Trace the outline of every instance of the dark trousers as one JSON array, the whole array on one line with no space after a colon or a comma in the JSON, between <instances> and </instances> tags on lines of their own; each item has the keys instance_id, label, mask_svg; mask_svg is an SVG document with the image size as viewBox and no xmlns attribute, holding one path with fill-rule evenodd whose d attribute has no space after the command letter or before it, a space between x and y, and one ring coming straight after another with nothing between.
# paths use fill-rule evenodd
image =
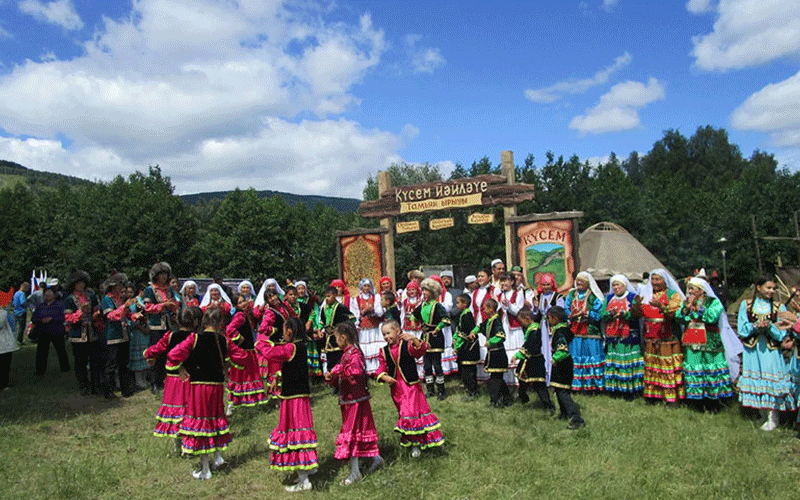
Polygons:
<instances>
[{"instance_id":1,"label":"dark trousers","mask_svg":"<svg viewBox=\"0 0 800 500\"><path fill-rule=\"evenodd\" d=\"M461 375L462 383L468 395L477 394L478 390L477 381L477 365L470 365L459 363L459 371Z\"/></svg>"},{"instance_id":2,"label":"dark trousers","mask_svg":"<svg viewBox=\"0 0 800 500\"><path fill-rule=\"evenodd\" d=\"M132 380L131 373L128 367L130 356L130 350L129 342L122 342L124 343L109 344L105 346L104 392L108 397L113 393L116 383L118 377L121 392L123 396L127 397L133 394Z\"/></svg>"},{"instance_id":3,"label":"dark trousers","mask_svg":"<svg viewBox=\"0 0 800 500\"><path fill-rule=\"evenodd\" d=\"M156 389L163 389L166 373L165 367L167 358L165 353L155 357L155 363L151 368L149 376L149 380L152 386ZM149 347L155 345L163 336L167 332L164 330L157 330L151 329L149 332Z\"/></svg>"},{"instance_id":4,"label":"dark trousers","mask_svg":"<svg viewBox=\"0 0 800 500\"><path fill-rule=\"evenodd\" d=\"M102 348L99 341L92 341L90 342L73 342L72 346L74 362L74 369L79 388L82 390L90 390L94 394L101 394L103 375L102 352ZM91 383L88 377L91 375Z\"/></svg>"},{"instance_id":5,"label":"dark trousers","mask_svg":"<svg viewBox=\"0 0 800 500\"><path fill-rule=\"evenodd\" d=\"M23 314L22 316L15 316L16 325L17 331L17 342L21 344L24 340L25 332L27 324L26 325L27 314Z\"/></svg>"},{"instance_id":6,"label":"dark trousers","mask_svg":"<svg viewBox=\"0 0 800 500\"><path fill-rule=\"evenodd\" d=\"M535 392L546 410L555 409L551 399L550 394L545 384L541 382L537 383L529 383L519 380L518 396L521 401L525 402L530 401L527 392L529 387Z\"/></svg>"},{"instance_id":7,"label":"dark trousers","mask_svg":"<svg viewBox=\"0 0 800 500\"><path fill-rule=\"evenodd\" d=\"M442 364L441 360L442 356L442 352L426 352L423 356L423 366L426 379L426 383L433 383L434 372L438 383L444 383Z\"/></svg>"},{"instance_id":8,"label":"dark trousers","mask_svg":"<svg viewBox=\"0 0 800 500\"><path fill-rule=\"evenodd\" d=\"M40 377L46 373L50 344L52 343L58 357L60 369L63 372L69 371L70 367L66 350L63 336L40 336L37 340L36 358L35 365L35 374Z\"/></svg>"},{"instance_id":9,"label":"dark trousers","mask_svg":"<svg viewBox=\"0 0 800 500\"><path fill-rule=\"evenodd\" d=\"M491 372L489 382L489 390L491 403L496 404L507 404L511 402L511 396L504 379L504 373L500 372Z\"/></svg>"},{"instance_id":10,"label":"dark trousers","mask_svg":"<svg viewBox=\"0 0 800 500\"><path fill-rule=\"evenodd\" d=\"M561 414L566 416L570 421L583 422L578 405L571 398L571 389L555 388L555 392Z\"/></svg>"},{"instance_id":11,"label":"dark trousers","mask_svg":"<svg viewBox=\"0 0 800 500\"><path fill-rule=\"evenodd\" d=\"M6 353L0 354L0 390L6 389L9 385L10 377L10 371L12 359L13 352Z\"/></svg>"}]
</instances>

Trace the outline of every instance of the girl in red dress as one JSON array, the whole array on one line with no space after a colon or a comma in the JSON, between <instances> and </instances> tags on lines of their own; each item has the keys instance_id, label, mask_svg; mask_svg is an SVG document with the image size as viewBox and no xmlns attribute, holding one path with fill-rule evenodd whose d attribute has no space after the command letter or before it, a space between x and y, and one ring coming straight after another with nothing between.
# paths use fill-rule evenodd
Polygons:
<instances>
[{"instance_id":1,"label":"girl in red dress","mask_svg":"<svg viewBox=\"0 0 800 500\"><path fill-rule=\"evenodd\" d=\"M190 391L180 429L183 453L201 456L201 468L191 474L197 479L211 479L210 454L214 453L213 466L217 468L225 463L219 453L227 447L231 439L223 402L224 392L224 364L226 360L240 367L247 357L246 352L233 343L227 341L223 334L223 313L221 309L213 307L203 316L202 331L191 334L167 354L167 369L180 372L180 378L190 384Z\"/></svg>"},{"instance_id":2,"label":"girl in red dress","mask_svg":"<svg viewBox=\"0 0 800 500\"><path fill-rule=\"evenodd\" d=\"M373 459L367 473L372 472L383 463L378 447L378 437L371 408L369 391L367 385L367 374L365 370L365 358L358 345L358 334L354 325L349 322L337 324L335 332L337 343L344 351L340 362L330 371L325 374L326 382L338 388L339 400L342 417L342 428L336 440L336 449L333 457L339 460L350 459L351 473L341 484L347 486L362 479L358 461L360 457L372 457Z\"/></svg>"},{"instance_id":3,"label":"girl in red dress","mask_svg":"<svg viewBox=\"0 0 800 500\"><path fill-rule=\"evenodd\" d=\"M297 318L288 318L283 326L282 343L267 342L259 347L259 352L268 361L281 363L282 382L279 395L281 402L278 423L270 435L270 469L288 472L296 471L298 478L296 484L286 487L287 492L295 492L311 490L312 486L308 476L316 472L318 465L318 460L316 450L317 442L310 402L310 390L307 357L307 342L303 327Z\"/></svg>"},{"instance_id":4,"label":"girl in red dress","mask_svg":"<svg viewBox=\"0 0 800 500\"><path fill-rule=\"evenodd\" d=\"M266 393L260 374L255 348L256 320L252 313L253 302L245 295L239 295L237 299L236 312L226 328L226 335L229 341L233 342L246 351L247 357L243 364L243 370L233 366L229 367L228 398L227 416L231 416L235 408L240 406L251 407L269 402L269 397Z\"/></svg>"},{"instance_id":5,"label":"girl in red dress","mask_svg":"<svg viewBox=\"0 0 800 500\"><path fill-rule=\"evenodd\" d=\"M432 447L441 446L444 442L438 418L430 409L420 386L420 381L416 366L416 359L424 355L429 345L410 333L401 333L400 326L395 320L382 323L381 330L387 345L380 352L380 365L375 379L391 385L391 395L400 415L395 429L400 435L400 445L406 447L412 447L411 457L416 458L420 456L421 450Z\"/></svg>"}]
</instances>

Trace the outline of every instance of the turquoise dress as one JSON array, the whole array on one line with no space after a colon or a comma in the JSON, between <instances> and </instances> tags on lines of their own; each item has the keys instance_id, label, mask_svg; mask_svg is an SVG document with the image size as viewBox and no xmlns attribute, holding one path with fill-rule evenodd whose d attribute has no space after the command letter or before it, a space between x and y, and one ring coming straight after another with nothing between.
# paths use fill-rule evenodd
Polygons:
<instances>
[{"instance_id":1,"label":"turquoise dress","mask_svg":"<svg viewBox=\"0 0 800 500\"><path fill-rule=\"evenodd\" d=\"M780 350L780 342L788 335L788 331L780 330L776 327L777 313L786 309L782 304L772 303L760 298L742 302L738 315L738 334L744 345L742 364L742 371L738 384L740 392L739 399L743 406L766 410L790 411L797 408L797 388L792 376L791 366L784 358ZM763 318L771 323L767 328L756 329L753 325Z\"/></svg>"},{"instance_id":2,"label":"turquoise dress","mask_svg":"<svg viewBox=\"0 0 800 500\"><path fill-rule=\"evenodd\" d=\"M572 380L572 389L576 391L603 391L605 384L605 355L603 338L600 331L600 313L603 303L602 298L596 297L588 290L581 292L574 288L567 296L565 304L568 319L573 310L579 309L587 311L582 322L570 321L569 325L574 337L569 346L569 350L574 363L574 376Z\"/></svg>"}]
</instances>

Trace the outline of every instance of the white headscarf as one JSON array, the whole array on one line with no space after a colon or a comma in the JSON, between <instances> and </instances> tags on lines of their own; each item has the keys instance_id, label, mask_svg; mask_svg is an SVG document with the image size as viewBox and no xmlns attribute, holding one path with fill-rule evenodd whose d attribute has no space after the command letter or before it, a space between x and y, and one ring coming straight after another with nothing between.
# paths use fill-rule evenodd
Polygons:
<instances>
[{"instance_id":1,"label":"white headscarf","mask_svg":"<svg viewBox=\"0 0 800 500\"><path fill-rule=\"evenodd\" d=\"M249 285L251 291L250 292L251 297L247 297L247 298L251 298L255 296L254 287L250 281L248 280L244 280L238 284L237 289L238 294L241 295L241 291L243 286L245 285Z\"/></svg>"},{"instance_id":2,"label":"white headscarf","mask_svg":"<svg viewBox=\"0 0 800 500\"><path fill-rule=\"evenodd\" d=\"M594 296L598 299L602 301L604 297L600 289L592 275L585 271L583 271L578 273L575 280L580 279L587 281L589 284L589 289Z\"/></svg>"},{"instance_id":3,"label":"white headscarf","mask_svg":"<svg viewBox=\"0 0 800 500\"><path fill-rule=\"evenodd\" d=\"M726 310L723 308L717 323L723 344L730 375L732 380L736 379L740 372L740 365L739 356L743 351L743 346L739 338L733 331L729 323ZM719 300L709 283L705 279L694 277L690 279L688 284L702 288L707 296L715 298Z\"/></svg>"},{"instance_id":4,"label":"white headscarf","mask_svg":"<svg viewBox=\"0 0 800 500\"><path fill-rule=\"evenodd\" d=\"M681 296L682 300L685 299L685 295L674 277L666 269L653 269L650 273L651 278L643 288L642 295L642 303L647 304L651 301L653 295L652 280L652 275L658 275L663 278L668 289L676 292Z\"/></svg>"},{"instance_id":5,"label":"white headscarf","mask_svg":"<svg viewBox=\"0 0 800 500\"><path fill-rule=\"evenodd\" d=\"M185 291L188 286L194 286L195 290L195 296L197 296L198 292L198 288L196 282L192 280L188 280L183 283L183 284L180 290L180 293L181 297L185 297Z\"/></svg>"},{"instance_id":6,"label":"white headscarf","mask_svg":"<svg viewBox=\"0 0 800 500\"><path fill-rule=\"evenodd\" d=\"M620 282L624 284L627 290L627 292L636 294L636 290L633 287L628 278L621 274L618 274L611 277L609 281L609 286L612 286L614 282ZM613 289L609 292L614 294Z\"/></svg>"},{"instance_id":7,"label":"white headscarf","mask_svg":"<svg viewBox=\"0 0 800 500\"><path fill-rule=\"evenodd\" d=\"M371 279L367 278L363 278L359 283L359 294L363 294L363 293L362 289L364 285L369 285L370 289L370 294L374 296L375 292L374 285Z\"/></svg>"},{"instance_id":8,"label":"white headscarf","mask_svg":"<svg viewBox=\"0 0 800 500\"><path fill-rule=\"evenodd\" d=\"M304 288L305 286L306 294L304 297L308 297L308 287L306 282L301 280L298 280L294 282L294 284L295 288L299 288L300 285L301 287L301 284ZM299 292L298 295L299 297Z\"/></svg>"},{"instance_id":9,"label":"white headscarf","mask_svg":"<svg viewBox=\"0 0 800 500\"><path fill-rule=\"evenodd\" d=\"M284 292L281 288L277 281L273 278L268 278L270 279L265 280L261 287L257 296L254 303L254 307L261 306L265 304L264 292L266 291L268 285L274 284L277 292L279 296L283 296Z\"/></svg>"},{"instance_id":10,"label":"white headscarf","mask_svg":"<svg viewBox=\"0 0 800 500\"><path fill-rule=\"evenodd\" d=\"M211 300L210 293L211 289L216 289L219 291L221 299L228 303L228 304L232 306L231 300L219 284L212 283L207 289L205 294L200 304L201 308L209 305Z\"/></svg>"}]
</instances>

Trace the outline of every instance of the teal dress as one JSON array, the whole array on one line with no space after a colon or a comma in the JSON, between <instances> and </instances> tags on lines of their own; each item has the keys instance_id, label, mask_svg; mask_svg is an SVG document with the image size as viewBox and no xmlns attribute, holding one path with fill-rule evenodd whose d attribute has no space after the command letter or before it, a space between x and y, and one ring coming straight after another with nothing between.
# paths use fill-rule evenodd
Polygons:
<instances>
[{"instance_id":1,"label":"teal dress","mask_svg":"<svg viewBox=\"0 0 800 500\"><path fill-rule=\"evenodd\" d=\"M740 392L739 397L742 406L768 410L788 411L797 409L797 388L792 376L791 364L787 363L780 350L781 342L789 332L776 328L777 313L786 309L782 304L772 303L760 298L742 302L738 315L738 334L744 345L742 357L742 372L738 382ZM767 319L771 325L765 328L754 328L761 319Z\"/></svg>"},{"instance_id":2,"label":"teal dress","mask_svg":"<svg viewBox=\"0 0 800 500\"><path fill-rule=\"evenodd\" d=\"M683 368L686 398L694 400L711 399L719 399L732 396L732 387L728 365L718 324L720 315L725 313L720 301L713 297L706 297L698 311L692 311L684 308L686 304L685 299L675 314L676 323L685 325L682 341L684 352Z\"/></svg>"}]
</instances>

